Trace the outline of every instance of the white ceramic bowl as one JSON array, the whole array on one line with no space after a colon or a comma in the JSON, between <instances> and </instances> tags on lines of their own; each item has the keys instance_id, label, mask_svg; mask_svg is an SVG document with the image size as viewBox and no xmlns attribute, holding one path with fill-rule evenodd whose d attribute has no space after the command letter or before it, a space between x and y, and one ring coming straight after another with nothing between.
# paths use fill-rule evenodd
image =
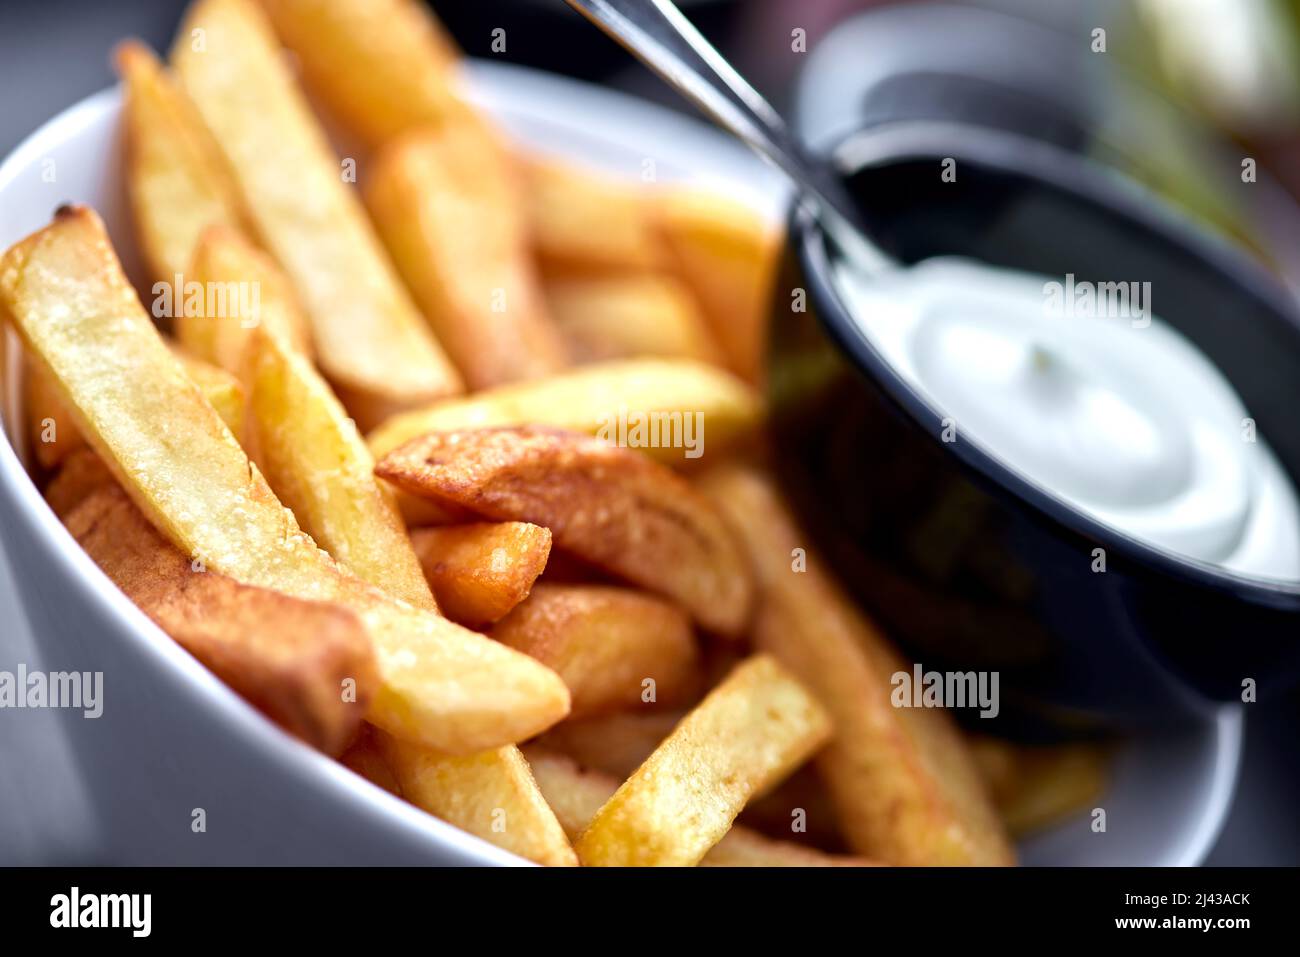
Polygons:
<instances>
[{"instance_id":1,"label":"white ceramic bowl","mask_svg":"<svg viewBox=\"0 0 1300 957\"><path fill-rule=\"evenodd\" d=\"M115 863L347 863L508 864L520 860L417 811L280 732L172 642L102 575L45 505L10 443L0 443L0 532L34 639L27 645L18 621L0 631L0 667L104 672L104 709L98 720L60 711L56 720L7 725L28 730L0 735L0 764L21 768L21 787L0 788L0 829L48 826L49 808L59 808L64 841L37 841L31 859ZM477 63L470 69L472 94L518 138L536 148L573 156L629 176L698 180L747 200L772 216L780 216L788 195L782 180L737 145L694 120L625 96L519 67ZM1022 846L1027 864L1194 864L1208 852L1230 803L1240 744L1241 718L1228 710L1217 722L1135 742L1120 755L1112 788L1101 803L1108 812L1108 832L1094 835L1083 816ZM91 205L102 214L129 273L138 274L122 187L117 90L107 90L67 110L30 137L0 167L0 249L46 224L56 206L67 200ZM6 369L5 421L12 440L16 420L16 368ZM206 831L196 834L191 825L197 808L205 811ZM14 617L13 597L0 594L0 607ZM33 747L28 736L49 735L48 746Z\"/></svg>"}]
</instances>

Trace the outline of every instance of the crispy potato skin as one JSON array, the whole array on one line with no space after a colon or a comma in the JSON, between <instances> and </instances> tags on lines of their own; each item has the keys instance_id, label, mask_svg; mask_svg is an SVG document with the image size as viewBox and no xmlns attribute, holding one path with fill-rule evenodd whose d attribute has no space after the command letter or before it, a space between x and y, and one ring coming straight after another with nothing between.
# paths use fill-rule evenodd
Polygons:
<instances>
[{"instance_id":1,"label":"crispy potato skin","mask_svg":"<svg viewBox=\"0 0 1300 957\"><path fill-rule=\"evenodd\" d=\"M586 866L689 866L697 863L724 836L749 798L778 782L824 744L831 734L830 719L820 705L771 656L757 655L743 662L691 712L602 807L574 845L582 862Z\"/></svg>"},{"instance_id":2,"label":"crispy potato skin","mask_svg":"<svg viewBox=\"0 0 1300 957\"><path fill-rule=\"evenodd\" d=\"M707 457L722 453L753 433L760 424L763 409L756 393L732 375L706 364L689 360L637 359L596 363L542 379L502 386L466 397L447 400L394 417L367 437L373 453L378 459L410 440L429 432L501 426L538 425L597 435L622 411L650 415L701 416L707 431ZM682 448L658 446L637 450L671 466L688 464Z\"/></svg>"},{"instance_id":3,"label":"crispy potato skin","mask_svg":"<svg viewBox=\"0 0 1300 957\"><path fill-rule=\"evenodd\" d=\"M396 778L403 796L415 805L465 831L536 863L551 866L576 866L578 861L569 840L537 785L528 764L517 747L509 746L465 756L449 756L379 733L377 737L379 749Z\"/></svg>"},{"instance_id":4,"label":"crispy potato skin","mask_svg":"<svg viewBox=\"0 0 1300 957\"><path fill-rule=\"evenodd\" d=\"M565 344L550 315L527 248L514 181L495 145L473 126L457 125L407 134L384 148L375 159L366 182L366 204L386 247L436 335L472 390L550 374L568 365Z\"/></svg>"},{"instance_id":5,"label":"crispy potato skin","mask_svg":"<svg viewBox=\"0 0 1300 957\"><path fill-rule=\"evenodd\" d=\"M534 582L546 567L553 538L549 529L525 522L482 522L412 530L411 541L424 573L444 613L451 619L471 627L494 623L506 615L528 596Z\"/></svg>"},{"instance_id":6,"label":"crispy potato skin","mask_svg":"<svg viewBox=\"0 0 1300 957\"><path fill-rule=\"evenodd\" d=\"M618 789L619 779L606 773L586 769L572 759L531 744L523 749L543 794L570 838L575 839L585 830L600 809ZM785 867L872 866L866 859L828 854L790 842L770 839L741 826L733 826L708 852L700 862L700 866L745 867Z\"/></svg>"},{"instance_id":7,"label":"crispy potato skin","mask_svg":"<svg viewBox=\"0 0 1300 957\"><path fill-rule=\"evenodd\" d=\"M377 668L369 639L356 616L336 605L305 601L239 583L215 572L194 569L190 559L159 535L122 490L114 483L101 486L73 508L65 520L70 532L107 575L150 618L234 690L286 730L327 753L338 754L355 735L378 681ZM341 689L346 678L356 682L356 701L346 700Z\"/></svg>"},{"instance_id":8,"label":"crispy potato skin","mask_svg":"<svg viewBox=\"0 0 1300 957\"><path fill-rule=\"evenodd\" d=\"M304 599L342 604L358 614L375 644L382 677L367 718L393 734L456 753L474 752L525 739L545 729L568 713L569 695L560 678L537 662L440 617L398 601L343 570L300 529L154 328L121 270L99 218L85 208L65 207L53 223L0 256L0 298L27 349L52 379L78 427L151 522L185 553L238 581Z\"/></svg>"},{"instance_id":9,"label":"crispy potato skin","mask_svg":"<svg viewBox=\"0 0 1300 957\"><path fill-rule=\"evenodd\" d=\"M653 680L654 703L668 707L690 700L698 686L699 658L688 616L672 603L630 589L595 585L537 584L530 596L492 629L491 637L544 663L559 674L569 688L572 702L570 716L575 718L622 709L647 707L645 681Z\"/></svg>"},{"instance_id":10,"label":"crispy potato skin","mask_svg":"<svg viewBox=\"0 0 1300 957\"><path fill-rule=\"evenodd\" d=\"M412 441L379 460L376 473L404 490L496 520L528 521L551 529L556 545L624 578L680 602L702 626L726 635L737 635L747 622L753 592L750 571L732 534L713 507L683 479L645 457L586 436L535 427L521 427L431 434Z\"/></svg>"},{"instance_id":11,"label":"crispy potato skin","mask_svg":"<svg viewBox=\"0 0 1300 957\"><path fill-rule=\"evenodd\" d=\"M835 736L815 761L838 812L842 831L854 851L885 863L903 865L998 865L1014 863L1014 854L966 748L949 716L935 709L895 709L890 702L891 675L903 669L903 662L871 623L860 614L813 559L804 573L794 573L789 563L793 548L806 548L809 540L800 534L769 481L754 471L732 467L708 473L701 486L723 510L745 541L760 583L755 630L755 645L778 658L813 691L834 717Z\"/></svg>"},{"instance_id":12,"label":"crispy potato skin","mask_svg":"<svg viewBox=\"0 0 1300 957\"><path fill-rule=\"evenodd\" d=\"M219 145L252 218L257 238L288 275L311 326L318 362L354 416L367 427L395 411L461 391L462 382L402 286L356 196L343 180L342 168L282 58L280 47L259 9L249 0L198 0L189 9L171 53L172 66ZM203 47L195 49L194 30L202 30Z\"/></svg>"}]
</instances>

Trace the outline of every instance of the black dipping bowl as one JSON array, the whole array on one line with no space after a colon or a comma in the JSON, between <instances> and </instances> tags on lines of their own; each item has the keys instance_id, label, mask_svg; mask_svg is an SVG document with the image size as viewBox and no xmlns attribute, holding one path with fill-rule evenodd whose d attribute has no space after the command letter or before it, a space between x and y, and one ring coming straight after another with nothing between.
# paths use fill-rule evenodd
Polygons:
<instances>
[{"instance_id":1,"label":"black dipping bowl","mask_svg":"<svg viewBox=\"0 0 1300 957\"><path fill-rule=\"evenodd\" d=\"M1300 675L1300 585L1246 577L1139 542L1085 515L1012 471L969 439L941 442L942 415L900 379L857 329L832 285L826 238L807 211L795 208L774 301L769 385L777 471L820 550L845 584L926 669L998 670L1004 714L1077 727L1171 723L1243 698L1243 682L1253 678L1261 697L1291 686ZM1155 312L1203 349L1229 379L1294 483L1300 475L1300 327L1293 302L1269 274L1241 252L1201 232L1128 180L1082 157L1005 132L932 123L898 123L856 135L837 152L876 245L905 264L938 255L962 255L1014 269L1094 281L1150 280ZM956 182L940 180L941 157L958 159ZM806 289L806 311L795 311L794 288ZM1105 572L1093 571L1097 548L1105 550Z\"/></svg>"}]
</instances>

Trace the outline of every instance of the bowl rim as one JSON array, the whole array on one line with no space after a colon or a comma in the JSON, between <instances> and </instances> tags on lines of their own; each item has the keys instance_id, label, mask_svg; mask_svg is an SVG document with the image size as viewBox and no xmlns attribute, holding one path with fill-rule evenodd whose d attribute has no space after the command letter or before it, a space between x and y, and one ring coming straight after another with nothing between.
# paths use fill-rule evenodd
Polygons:
<instances>
[{"instance_id":1,"label":"bowl rim","mask_svg":"<svg viewBox=\"0 0 1300 957\"><path fill-rule=\"evenodd\" d=\"M953 455L969 473L996 486L1004 495L1028 508L1033 517L1051 527L1102 545L1149 573L1268 604L1300 610L1300 582L1251 576L1150 544L1091 516L1010 466L972 435L951 443L939 443L937 430L926 428L926 420L941 422L945 414L897 374L853 319L832 276L832 258L825 233L808 207L795 205L788 220L790 243L808 283L821 327L851 359L858 372L875 384L932 442ZM1290 319L1300 334L1296 308L1279 282L1235 245L1210 233L1131 178L1096 161L1014 133L964 123L901 120L849 134L832 154L842 175L848 177L871 162L952 155L997 170L1034 173L1053 186L1086 201L1097 203L1179 244L1239 284L1253 291L1271 310ZM962 136L961 150L954 152L954 132Z\"/></svg>"}]
</instances>

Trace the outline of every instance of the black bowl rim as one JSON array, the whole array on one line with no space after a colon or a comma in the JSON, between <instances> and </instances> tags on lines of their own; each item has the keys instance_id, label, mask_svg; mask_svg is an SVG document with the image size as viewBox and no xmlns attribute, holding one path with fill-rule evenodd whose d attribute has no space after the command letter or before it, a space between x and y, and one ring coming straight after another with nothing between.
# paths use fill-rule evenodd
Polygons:
<instances>
[{"instance_id":1,"label":"black bowl rim","mask_svg":"<svg viewBox=\"0 0 1300 957\"><path fill-rule=\"evenodd\" d=\"M1229 241L1213 235L1128 176L1091 159L1018 134L963 123L901 120L849 134L832 154L843 175L850 175L873 160L897 160L953 156L1010 172L1029 172L1051 185L1130 219L1190 251L1278 314L1289 318L1299 336L1300 324L1294 305L1275 277ZM925 420L942 421L943 414L903 380L855 325L832 280L826 237L808 206L794 202L789 217L789 235L823 328L863 373L937 445L955 455L962 465L1031 509L1038 519L1096 543L1155 573L1258 602L1300 608L1300 582L1247 575L1150 544L1094 518L1010 467L972 438L941 444L936 433L925 427ZM889 147L870 155L845 156L873 136ZM1295 486L1300 481L1283 466Z\"/></svg>"}]
</instances>

